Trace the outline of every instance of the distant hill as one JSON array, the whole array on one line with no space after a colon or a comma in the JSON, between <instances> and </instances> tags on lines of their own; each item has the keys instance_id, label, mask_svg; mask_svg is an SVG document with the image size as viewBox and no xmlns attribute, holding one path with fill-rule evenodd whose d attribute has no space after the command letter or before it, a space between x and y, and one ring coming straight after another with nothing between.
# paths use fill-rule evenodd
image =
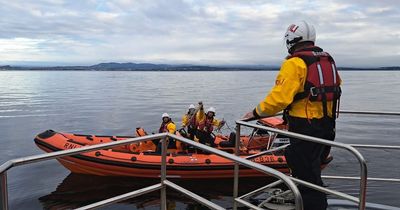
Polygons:
<instances>
[{"instance_id":1,"label":"distant hill","mask_svg":"<svg viewBox=\"0 0 400 210\"><path fill-rule=\"evenodd\" d=\"M163 64L141 63L118 63L113 62L109 63L102 63L87 67L93 70L136 70L149 71L147 70L156 71L163 71L161 70L170 71L221 71L244 70L273 70L280 69L276 67L272 68L269 68L265 66L257 65L252 66L248 65L234 66L236 65L228 66L220 66L198 65L192 65L188 64L184 65L171 65Z\"/></svg>"},{"instance_id":2,"label":"distant hill","mask_svg":"<svg viewBox=\"0 0 400 210\"><path fill-rule=\"evenodd\" d=\"M109 63L101 63L96 65L88 66L88 68L96 70L118 70L122 69L127 70L149 70L166 69L171 67L170 65L162 64L142 63L137 63L139 64L133 63L121 63L111 62Z\"/></svg>"},{"instance_id":3,"label":"distant hill","mask_svg":"<svg viewBox=\"0 0 400 210\"><path fill-rule=\"evenodd\" d=\"M182 65L157 64L147 63L124 63L111 62L107 63L100 63L95 65L87 66L64 66L42 67L13 66L9 65L0 66L0 70L43 70L48 71L52 70L67 71L274 71L279 70L280 66L254 65L192 65L188 64ZM393 66L389 67L366 68L346 67L338 67L339 70L345 71L364 70L364 71L371 70L396 71L400 70L400 66Z\"/></svg>"},{"instance_id":4,"label":"distant hill","mask_svg":"<svg viewBox=\"0 0 400 210\"><path fill-rule=\"evenodd\" d=\"M278 70L279 67L266 66L258 65L239 65L237 66L233 65L225 66L193 65L189 64L179 65L159 64L145 63L124 63L111 62L107 63L100 63L95 65L87 66L64 66L42 67L12 66L8 65L4 66L0 66L0 70L43 70L47 71L50 70L81 71L145 71L242 71L251 70L255 71L270 70Z\"/></svg>"}]
</instances>

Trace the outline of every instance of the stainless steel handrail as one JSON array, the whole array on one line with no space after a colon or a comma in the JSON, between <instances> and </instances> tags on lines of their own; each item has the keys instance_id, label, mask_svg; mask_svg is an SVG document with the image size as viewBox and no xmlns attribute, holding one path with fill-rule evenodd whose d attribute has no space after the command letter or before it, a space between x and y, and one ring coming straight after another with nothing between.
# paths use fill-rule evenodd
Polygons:
<instances>
[{"instance_id":1,"label":"stainless steel handrail","mask_svg":"<svg viewBox=\"0 0 400 210\"><path fill-rule=\"evenodd\" d=\"M148 140L158 138L163 138L166 134L162 134L155 134L151 136L137 137L138 138L129 139L102 144L89 146L67 150L60 151L56 152L37 155L34 155L10 160L0 165L0 207L4 210L8 210L8 193L7 174L6 172L10 169L16 166L23 165L57 158L77 154L84 152L88 152L103 149L111 148L117 146Z\"/></svg>"},{"instance_id":2,"label":"stainless steel handrail","mask_svg":"<svg viewBox=\"0 0 400 210\"><path fill-rule=\"evenodd\" d=\"M233 161L242 165L256 170L262 172L279 179L283 181L288 188L292 191L295 197L295 201L296 209L303 209L302 200L301 196L297 188L297 187L291 179L291 178L280 172L263 165L255 163L255 162L241 158L235 155L230 154L225 152L193 141L173 134L169 134L167 135L185 143L190 144L196 147L209 152L216 154L225 158ZM234 179L237 179L239 173L235 169L234 175ZM238 195L233 195L235 199ZM237 134L236 136L241 136ZM237 187L236 190L237 192Z\"/></svg>"},{"instance_id":3,"label":"stainless steel handrail","mask_svg":"<svg viewBox=\"0 0 400 210\"><path fill-rule=\"evenodd\" d=\"M344 114L348 114L371 115L377 115L396 116L400 116L400 112L384 112L364 111L340 111L340 113ZM374 149L400 149L400 146L386 145L376 145L356 144L347 144L355 148ZM262 187L251 192L241 196L236 199L239 203L240 202L245 205L254 206L246 202L242 202L244 198L254 194L264 189L272 187L272 185L280 184L280 179L278 181L266 186ZM269 153L281 150L289 145L284 145L279 147L246 157L246 159L250 159ZM332 179L353 180L360 180L360 177L338 176L333 176L325 175L321 178L328 179ZM396 183L400 182L400 179L392 178L377 178L367 177L367 181L375 181L394 182ZM356 198L352 196L348 199L358 203L360 201ZM282 115L282 113L278 113L276 116Z\"/></svg>"},{"instance_id":4,"label":"stainless steel handrail","mask_svg":"<svg viewBox=\"0 0 400 210\"><path fill-rule=\"evenodd\" d=\"M127 144L149 140L162 138L161 182L159 186L154 186L147 189L137 190L133 192L105 201L98 202L97 205L105 206L106 205L117 201L121 201L121 199L137 196L145 191L160 187L161 189L161 209L166 209L166 196L165 189L166 185L175 187L175 189L182 189L177 187L166 180L166 150L167 146L166 142L167 138L173 138L177 140L201 149L218 155L250 168L251 168L282 180L295 195L295 204L297 210L302 210L303 208L301 195L294 182L288 177L282 173L273 169L222 151L176 135L167 133L162 133L141 137L133 138L96 145L86 146L79 148L50 153L19 158L8 161L0 166L0 180L2 209L8 210L7 183L7 176L6 172L13 167L62 157L97 150L110 148ZM210 207L214 206L216 210L220 208L217 205L200 197L194 197L194 199L205 202L204 204ZM87 209L93 208L90 205ZM238 177L238 172L234 174ZM81 207L85 209L87 207Z\"/></svg>"},{"instance_id":5,"label":"stainless steel handrail","mask_svg":"<svg viewBox=\"0 0 400 210\"><path fill-rule=\"evenodd\" d=\"M164 181L164 182L167 186L171 187L188 196L199 202L207 207L211 209L220 210L224 210L226 209L222 207L213 203L202 197L190 191L183 188L178 185L174 184L174 183L167 180Z\"/></svg>"},{"instance_id":6,"label":"stainless steel handrail","mask_svg":"<svg viewBox=\"0 0 400 210\"><path fill-rule=\"evenodd\" d=\"M400 149L400 146L392 145L372 145L356 144L348 144L351 146L357 148L374 149Z\"/></svg>"},{"instance_id":7,"label":"stainless steel handrail","mask_svg":"<svg viewBox=\"0 0 400 210\"><path fill-rule=\"evenodd\" d=\"M334 179L351 180L360 180L360 177L341 176L337 176L323 175L322 178L330 179ZM369 177L368 176L367 181L375 181L392 182L396 182L400 183L400 179L394 178L375 178Z\"/></svg>"},{"instance_id":8,"label":"stainless steel handrail","mask_svg":"<svg viewBox=\"0 0 400 210\"><path fill-rule=\"evenodd\" d=\"M256 128L276 133L286 136L312 142L340 148L345 149L349 151L356 156L360 164L361 171L360 172L360 190L359 199L355 200L348 195L333 191L329 192L335 195L340 196L347 199L359 204L359 210L365 209L366 197L367 175L367 168L365 159L363 157L356 149L349 145L342 143L331 141L326 140L319 138L304 135L287 131L285 131L273 128L260 125L253 124L239 120L236 122L238 130L240 130L240 124L249 127ZM331 190L315 185L311 188L321 191L327 190L329 191ZM303 181L298 179L292 178L296 182L308 186L309 183Z\"/></svg>"},{"instance_id":9,"label":"stainless steel handrail","mask_svg":"<svg viewBox=\"0 0 400 210\"><path fill-rule=\"evenodd\" d=\"M373 145L355 144L348 144L351 146L356 148L371 149L389 149L400 150L400 146L392 145ZM368 176L367 181L376 181L391 182L395 182L400 183L400 179L398 178L377 178L369 177ZM336 176L324 175L323 178L329 179L333 179L352 180L360 180L360 177L341 176Z\"/></svg>"},{"instance_id":10,"label":"stainless steel handrail","mask_svg":"<svg viewBox=\"0 0 400 210\"><path fill-rule=\"evenodd\" d=\"M91 204L75 209L76 210L82 210L93 209L103 207L113 203L116 203L127 199L132 198L151 192L158 190L162 188L162 184L160 183L159 183L140 189L130 192L114 197L97 202Z\"/></svg>"},{"instance_id":11,"label":"stainless steel handrail","mask_svg":"<svg viewBox=\"0 0 400 210\"><path fill-rule=\"evenodd\" d=\"M162 210L166 210L167 203L166 198L167 193L166 192L166 186L164 181L166 180L166 162L167 156L166 158L167 151L167 147L168 143L167 142L168 139L167 134L162 140L162 147L161 156L162 154L161 161L161 186L162 184L161 193L161 208Z\"/></svg>"},{"instance_id":12,"label":"stainless steel handrail","mask_svg":"<svg viewBox=\"0 0 400 210\"><path fill-rule=\"evenodd\" d=\"M355 144L348 144L356 148L373 149L392 149L399 150L400 148L400 146L390 145L373 145ZM341 176L336 176L324 175L323 178L330 179L334 179L353 180L360 180L360 177ZM368 177L367 180L370 181L375 181L394 182L400 182L400 179L396 178L376 178Z\"/></svg>"},{"instance_id":13,"label":"stainless steel handrail","mask_svg":"<svg viewBox=\"0 0 400 210\"><path fill-rule=\"evenodd\" d=\"M224 157L234 161L234 209L236 209L236 202L247 204L238 195L238 184L239 166L238 162L246 166L268 174L278 178L292 190L295 196L296 204L296 209L303 209L301 196L294 182L304 185L323 192L333 194L351 201L359 203L359 209L364 209L365 205L366 176L367 172L365 161L359 152L352 147L369 148L394 149L399 149L399 146L376 145L361 145L357 144L349 145L344 144L298 134L248 123L241 121L237 121L237 135L235 147L237 156L239 153L240 125L243 125L261 129L304 140L342 148L348 150L354 154L360 162L361 170L361 177L335 177L324 176L328 178L360 179L360 195L359 199L349 195L331 190L293 178L287 177L283 174L270 168L258 164L221 151L172 134L164 133L129 139L103 144L83 147L74 149L14 159L6 162L0 166L0 207L3 209L8 209L7 175L7 171L13 167L76 154L114 147L147 140L162 138L161 183L108 199L80 208L83 209L89 209L103 206L130 198L144 194L144 193L159 189L161 190L161 209L166 209L166 194L165 187L170 186L180 191L207 206L213 209L221 209L221 207L174 184L166 179L166 138L173 138L204 150ZM400 116L400 113L392 112L354 111L341 111L339 113L350 114L387 115ZM260 155L279 150L284 148L284 146L249 157L250 159ZM369 178L368 180L387 181L398 181L398 179ZM257 206L253 209L260 209Z\"/></svg>"},{"instance_id":14,"label":"stainless steel handrail","mask_svg":"<svg viewBox=\"0 0 400 210\"><path fill-rule=\"evenodd\" d=\"M372 115L379 115L396 116L400 116L400 113L398 112L390 112L374 111L361 111L345 110L340 110L339 113L348 114L355 114Z\"/></svg>"}]
</instances>

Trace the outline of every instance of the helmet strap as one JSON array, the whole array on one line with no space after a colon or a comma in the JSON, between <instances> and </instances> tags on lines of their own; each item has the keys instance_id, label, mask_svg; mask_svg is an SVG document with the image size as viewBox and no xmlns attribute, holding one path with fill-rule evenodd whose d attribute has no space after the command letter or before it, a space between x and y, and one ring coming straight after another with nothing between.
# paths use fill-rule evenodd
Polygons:
<instances>
[{"instance_id":1,"label":"helmet strap","mask_svg":"<svg viewBox=\"0 0 400 210\"><path fill-rule=\"evenodd\" d=\"M297 51L307 47L314 46L314 42L310 41L303 41L305 42L301 42L297 43L291 47L288 51L289 54L292 54Z\"/></svg>"}]
</instances>

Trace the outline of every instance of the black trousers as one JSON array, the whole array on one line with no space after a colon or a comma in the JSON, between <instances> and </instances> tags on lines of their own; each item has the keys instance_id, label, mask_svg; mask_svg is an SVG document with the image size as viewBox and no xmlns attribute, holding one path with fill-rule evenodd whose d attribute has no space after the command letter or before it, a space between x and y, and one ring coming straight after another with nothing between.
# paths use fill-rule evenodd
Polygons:
<instances>
[{"instance_id":1,"label":"black trousers","mask_svg":"<svg viewBox=\"0 0 400 210\"><path fill-rule=\"evenodd\" d=\"M196 134L197 129L195 128L190 127L192 126L188 126L188 130L187 128L188 132L188 138L192 140L194 140L194 138Z\"/></svg>"},{"instance_id":2,"label":"black trousers","mask_svg":"<svg viewBox=\"0 0 400 210\"><path fill-rule=\"evenodd\" d=\"M197 130L196 132L196 136L199 140L200 143L213 147L215 146L215 142L214 144L215 138L210 134L212 133L200 130Z\"/></svg>"},{"instance_id":3,"label":"black trousers","mask_svg":"<svg viewBox=\"0 0 400 210\"><path fill-rule=\"evenodd\" d=\"M323 185L321 177L321 161L325 159L329 155L330 147L319 144L301 140L294 138L290 138L290 146L287 147L285 151L285 155L288 165L291 170L292 176L311 183L321 186ZM335 122L331 118L313 119L309 121L305 118L289 117L289 131L325 139L330 140L334 140L335 136ZM327 208L327 199L326 194L306 187L301 185L299 189L303 199L304 210L323 210Z\"/></svg>"},{"instance_id":4,"label":"black trousers","mask_svg":"<svg viewBox=\"0 0 400 210\"><path fill-rule=\"evenodd\" d=\"M155 145L157 145L156 147L156 151L154 152L161 154L162 148L162 144L161 139L154 139L156 140L152 140ZM176 143L175 139L169 138L168 137L167 142L168 142L167 149L176 149L177 147L176 148Z\"/></svg>"}]
</instances>

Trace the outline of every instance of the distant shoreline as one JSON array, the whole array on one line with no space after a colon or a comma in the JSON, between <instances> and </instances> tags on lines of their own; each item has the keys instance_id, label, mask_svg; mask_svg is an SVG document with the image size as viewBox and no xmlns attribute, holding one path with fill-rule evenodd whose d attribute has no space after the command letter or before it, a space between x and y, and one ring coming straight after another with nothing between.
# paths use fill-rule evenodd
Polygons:
<instances>
[{"instance_id":1,"label":"distant shoreline","mask_svg":"<svg viewBox=\"0 0 400 210\"><path fill-rule=\"evenodd\" d=\"M73 71L77 72L81 71L85 71L90 72L88 71L97 72L241 72L260 71L280 71L278 70L266 70L258 69L260 70L255 69L249 70L229 70L231 69L223 70L122 70L124 69L118 70L54 70L44 69L46 70L32 69L19 70L11 69L0 69L0 72L4 72L21 71L19 72L28 71L43 71L43 72L47 71L51 71L58 72L56 71L62 72ZM380 72L388 71L397 72L395 71L400 71L400 69L389 70L375 69L343 69L338 71L382 71Z\"/></svg>"},{"instance_id":2,"label":"distant shoreline","mask_svg":"<svg viewBox=\"0 0 400 210\"><path fill-rule=\"evenodd\" d=\"M267 65L227 65L223 66L203 65L192 65L188 64L184 65L155 64L150 63L102 63L94 65L88 66L20 66L16 66L6 65L0 66L0 71L277 71L281 68L279 66ZM392 66L388 67L374 67L368 68L362 67L358 68L352 67L337 67L341 71L400 71L400 66Z\"/></svg>"}]
</instances>

